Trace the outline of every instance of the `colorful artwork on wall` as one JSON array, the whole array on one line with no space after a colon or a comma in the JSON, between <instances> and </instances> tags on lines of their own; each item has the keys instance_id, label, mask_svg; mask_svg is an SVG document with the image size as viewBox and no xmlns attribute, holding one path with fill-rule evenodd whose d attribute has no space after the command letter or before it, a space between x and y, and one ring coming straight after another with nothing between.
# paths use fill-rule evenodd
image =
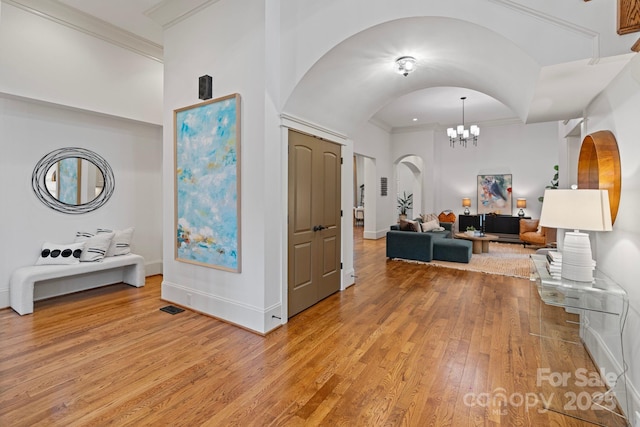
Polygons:
<instances>
[{"instance_id":1,"label":"colorful artwork on wall","mask_svg":"<svg viewBox=\"0 0 640 427\"><path fill-rule=\"evenodd\" d=\"M477 175L478 206L478 214L489 213L512 215L512 174L494 174L492 175Z\"/></svg>"},{"instance_id":2,"label":"colorful artwork on wall","mask_svg":"<svg viewBox=\"0 0 640 427\"><path fill-rule=\"evenodd\" d=\"M58 173L59 177L58 182L58 200L69 205L76 205L80 203L79 183L80 175L80 158L68 158L58 161Z\"/></svg>"},{"instance_id":3,"label":"colorful artwork on wall","mask_svg":"<svg viewBox=\"0 0 640 427\"><path fill-rule=\"evenodd\" d=\"M241 263L240 246L240 94L233 94L174 111L175 185L175 259L181 261L233 272L240 272Z\"/></svg>"}]
</instances>

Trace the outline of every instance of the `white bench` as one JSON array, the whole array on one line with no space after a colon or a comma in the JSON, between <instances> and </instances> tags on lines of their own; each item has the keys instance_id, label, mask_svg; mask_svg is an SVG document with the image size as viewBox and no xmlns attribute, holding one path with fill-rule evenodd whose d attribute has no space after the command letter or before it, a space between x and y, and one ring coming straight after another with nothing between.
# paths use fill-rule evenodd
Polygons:
<instances>
[{"instance_id":1,"label":"white bench","mask_svg":"<svg viewBox=\"0 0 640 427\"><path fill-rule=\"evenodd\" d=\"M10 298L11 306L18 314L23 315L33 313L34 301L34 286L36 282L115 269L120 269L122 273L118 275L114 282L112 278L108 283L100 283L91 287L95 287L122 282L137 287L142 287L145 283L145 272L144 257L134 254L129 254L118 256L107 257L101 262L83 262L71 265L35 265L18 268L12 274L10 280Z\"/></svg>"}]
</instances>

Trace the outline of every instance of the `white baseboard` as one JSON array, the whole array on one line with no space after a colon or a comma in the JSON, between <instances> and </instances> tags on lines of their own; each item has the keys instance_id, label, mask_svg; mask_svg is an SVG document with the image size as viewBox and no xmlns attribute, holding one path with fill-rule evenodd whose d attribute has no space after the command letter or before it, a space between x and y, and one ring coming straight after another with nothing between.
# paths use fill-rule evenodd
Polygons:
<instances>
[{"instance_id":1,"label":"white baseboard","mask_svg":"<svg viewBox=\"0 0 640 427\"><path fill-rule=\"evenodd\" d=\"M621 361L617 359L608 347L606 343L596 329L586 325L584 328L584 333L583 340L585 345L598 367L606 372L622 372L623 368ZM626 416L627 415L629 422L633 423L635 412L640 410L640 394L637 387L629 381L628 374L626 384L627 382L626 392L620 387L615 387L614 389L617 397L622 398L626 397L628 405ZM627 365L630 361L626 361Z\"/></svg>"},{"instance_id":2,"label":"white baseboard","mask_svg":"<svg viewBox=\"0 0 640 427\"><path fill-rule=\"evenodd\" d=\"M261 334L265 334L286 322L286 314L282 315L282 305L278 303L264 309L206 293L178 284L163 280L162 284L161 299L221 320Z\"/></svg>"},{"instance_id":3,"label":"white baseboard","mask_svg":"<svg viewBox=\"0 0 640 427\"><path fill-rule=\"evenodd\" d=\"M162 260L158 260L160 261L148 262L150 263L145 263L145 276L150 276L163 274L163 264Z\"/></svg>"},{"instance_id":4,"label":"white baseboard","mask_svg":"<svg viewBox=\"0 0 640 427\"><path fill-rule=\"evenodd\" d=\"M388 230L386 229L382 229L384 230L370 231L364 231L363 234L363 238L366 239L376 240L385 237Z\"/></svg>"},{"instance_id":5,"label":"white baseboard","mask_svg":"<svg viewBox=\"0 0 640 427\"><path fill-rule=\"evenodd\" d=\"M355 271L353 268L348 270L344 270L342 273L342 283L341 290L344 290L355 283Z\"/></svg>"}]
</instances>

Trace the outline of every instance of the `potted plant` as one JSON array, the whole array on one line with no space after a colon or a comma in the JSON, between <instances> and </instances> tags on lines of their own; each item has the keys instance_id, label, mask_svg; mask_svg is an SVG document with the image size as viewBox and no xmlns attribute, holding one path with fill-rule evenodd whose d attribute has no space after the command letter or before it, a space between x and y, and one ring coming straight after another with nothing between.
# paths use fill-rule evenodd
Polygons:
<instances>
[{"instance_id":1,"label":"potted plant","mask_svg":"<svg viewBox=\"0 0 640 427\"><path fill-rule=\"evenodd\" d=\"M406 219L408 209L412 209L412 194L411 192L408 196L405 191L404 193L403 191L403 196L397 199L398 203L399 215L401 219Z\"/></svg>"},{"instance_id":2,"label":"potted plant","mask_svg":"<svg viewBox=\"0 0 640 427\"><path fill-rule=\"evenodd\" d=\"M559 166L555 164L554 169L555 173L551 181L550 180L551 185L548 185L544 188L549 189L556 189L558 188L559 178ZM542 203L544 198L543 196L538 197L538 201Z\"/></svg>"},{"instance_id":3,"label":"potted plant","mask_svg":"<svg viewBox=\"0 0 640 427\"><path fill-rule=\"evenodd\" d=\"M475 236L476 230L474 226L470 226L466 228L466 234L470 236Z\"/></svg>"}]
</instances>

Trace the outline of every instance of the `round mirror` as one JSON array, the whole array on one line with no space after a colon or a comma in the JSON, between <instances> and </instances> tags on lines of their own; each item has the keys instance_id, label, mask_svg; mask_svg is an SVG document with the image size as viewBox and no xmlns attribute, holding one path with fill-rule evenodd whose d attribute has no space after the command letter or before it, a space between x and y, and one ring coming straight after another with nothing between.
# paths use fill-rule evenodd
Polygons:
<instances>
[{"instance_id":1,"label":"round mirror","mask_svg":"<svg viewBox=\"0 0 640 427\"><path fill-rule=\"evenodd\" d=\"M36 195L43 203L51 208L61 212L74 214L90 212L102 206L110 197L114 189L114 182L113 173L108 163L101 157L95 153L81 148L62 148L46 155L37 164L32 175L32 186Z\"/></svg>"},{"instance_id":2,"label":"round mirror","mask_svg":"<svg viewBox=\"0 0 640 427\"><path fill-rule=\"evenodd\" d=\"M59 161L50 167L45 176L45 182L47 190L52 197L65 204L76 206L87 203L92 201L100 195L104 188L104 176L98 167L91 162L85 159L74 157L70 157Z\"/></svg>"}]
</instances>

